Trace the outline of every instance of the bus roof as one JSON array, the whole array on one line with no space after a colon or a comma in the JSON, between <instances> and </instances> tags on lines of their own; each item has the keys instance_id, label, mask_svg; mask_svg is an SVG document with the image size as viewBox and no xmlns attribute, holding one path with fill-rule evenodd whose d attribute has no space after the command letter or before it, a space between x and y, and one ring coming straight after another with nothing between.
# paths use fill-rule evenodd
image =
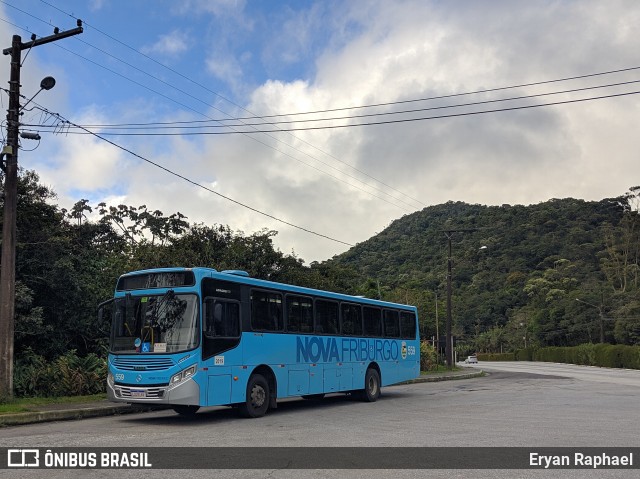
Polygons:
<instances>
[{"instance_id":1,"label":"bus roof","mask_svg":"<svg viewBox=\"0 0 640 479\"><path fill-rule=\"evenodd\" d=\"M219 271L213 268L199 267L188 268L182 267L172 267L168 268L159 268L135 271L124 274L119 278L124 278L137 275L156 273L169 273L192 272L197 279L196 285L203 278L207 277L268 289L275 289L287 292L308 295L319 296L331 299L354 302L373 305L381 307L389 306L395 308L404 309L416 312L417 308L414 306L396 303L339 293L298 286L250 277L247 272L240 270L229 270Z\"/></svg>"}]
</instances>

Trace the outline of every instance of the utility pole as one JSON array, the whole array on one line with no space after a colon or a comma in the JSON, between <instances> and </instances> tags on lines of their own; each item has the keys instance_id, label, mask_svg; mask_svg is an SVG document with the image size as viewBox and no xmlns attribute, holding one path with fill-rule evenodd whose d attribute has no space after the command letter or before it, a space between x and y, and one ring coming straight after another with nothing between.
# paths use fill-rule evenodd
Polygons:
<instances>
[{"instance_id":1,"label":"utility pole","mask_svg":"<svg viewBox=\"0 0 640 479\"><path fill-rule=\"evenodd\" d=\"M476 229L449 229L444 231L448 241L447 280L447 314L445 328L446 340L445 349L446 363L448 368L452 368L454 364L453 353L452 320L452 244L451 240L454 233L478 231Z\"/></svg>"},{"instance_id":2,"label":"utility pole","mask_svg":"<svg viewBox=\"0 0 640 479\"><path fill-rule=\"evenodd\" d=\"M82 22L78 19L77 28L62 32L56 27L53 35L37 39L34 33L30 42L24 43L19 35L12 36L12 46L3 50L3 55L11 55L9 102L7 118L7 144L1 152L5 159L2 165L4 172L4 200L0 284L0 397L13 397L13 362L14 340L15 300L16 228L18 168L20 101L20 85L21 51L27 49L74 35L82 33Z\"/></svg>"}]
</instances>

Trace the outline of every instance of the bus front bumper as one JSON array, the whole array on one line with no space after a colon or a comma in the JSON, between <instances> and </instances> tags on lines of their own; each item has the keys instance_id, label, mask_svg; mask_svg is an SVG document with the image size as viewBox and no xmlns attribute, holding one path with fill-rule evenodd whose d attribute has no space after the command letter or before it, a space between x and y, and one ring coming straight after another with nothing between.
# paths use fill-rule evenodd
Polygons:
<instances>
[{"instance_id":1,"label":"bus front bumper","mask_svg":"<svg viewBox=\"0 0 640 479\"><path fill-rule=\"evenodd\" d=\"M113 384L107 381L107 397L109 401L145 404L189 405L199 405L199 386L193 379L189 379L173 387L165 386L137 386Z\"/></svg>"}]
</instances>

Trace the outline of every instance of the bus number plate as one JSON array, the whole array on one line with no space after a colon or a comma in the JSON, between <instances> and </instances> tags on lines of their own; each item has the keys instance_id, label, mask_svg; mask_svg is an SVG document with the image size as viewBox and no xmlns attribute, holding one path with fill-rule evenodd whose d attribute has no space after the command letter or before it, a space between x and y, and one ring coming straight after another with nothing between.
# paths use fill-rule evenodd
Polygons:
<instances>
[{"instance_id":1,"label":"bus number plate","mask_svg":"<svg viewBox=\"0 0 640 479\"><path fill-rule=\"evenodd\" d=\"M146 393L145 390L132 390L131 393L131 397L134 398L144 398L146 397Z\"/></svg>"}]
</instances>

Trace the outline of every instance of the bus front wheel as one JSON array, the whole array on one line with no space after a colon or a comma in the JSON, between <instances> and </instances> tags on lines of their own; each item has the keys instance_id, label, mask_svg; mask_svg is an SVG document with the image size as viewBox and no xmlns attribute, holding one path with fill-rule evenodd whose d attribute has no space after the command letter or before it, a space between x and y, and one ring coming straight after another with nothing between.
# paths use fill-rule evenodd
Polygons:
<instances>
[{"instance_id":1,"label":"bus front wheel","mask_svg":"<svg viewBox=\"0 0 640 479\"><path fill-rule=\"evenodd\" d=\"M245 402L239 405L239 412L243 417L254 418L264 416L267 411L269 406L270 394L268 382L261 374L255 374L251 376L247 385L246 396Z\"/></svg>"},{"instance_id":2,"label":"bus front wheel","mask_svg":"<svg viewBox=\"0 0 640 479\"><path fill-rule=\"evenodd\" d=\"M379 398L380 394L380 376L377 370L372 368L368 368L366 372L365 377L365 387L362 393L362 399L367 402L375 402Z\"/></svg>"}]
</instances>

